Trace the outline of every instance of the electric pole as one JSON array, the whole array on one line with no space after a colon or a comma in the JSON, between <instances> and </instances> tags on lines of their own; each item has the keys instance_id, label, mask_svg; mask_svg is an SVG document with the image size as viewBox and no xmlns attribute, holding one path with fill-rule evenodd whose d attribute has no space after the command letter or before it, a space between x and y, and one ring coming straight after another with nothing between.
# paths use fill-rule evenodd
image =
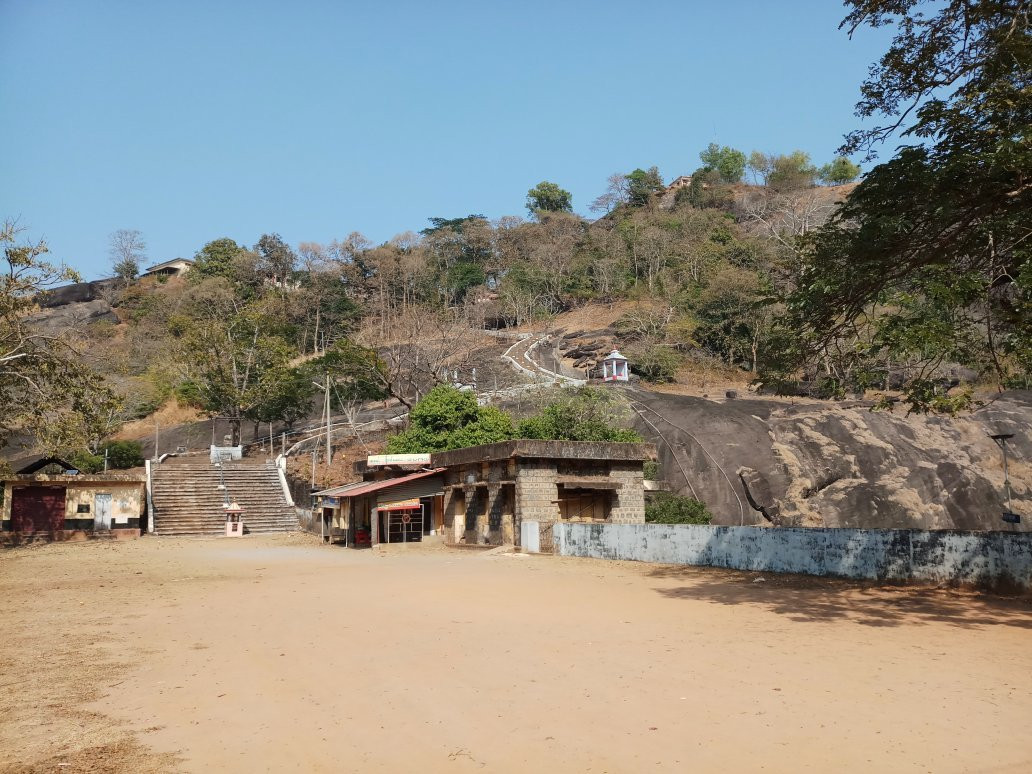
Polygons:
<instances>
[{"instance_id":1,"label":"electric pole","mask_svg":"<svg viewBox=\"0 0 1032 774\"><path fill-rule=\"evenodd\" d=\"M326 426L325 430L326 436L326 460L328 467L332 460L331 433L330 408L330 380L328 371L325 376L325 406Z\"/></svg>"}]
</instances>

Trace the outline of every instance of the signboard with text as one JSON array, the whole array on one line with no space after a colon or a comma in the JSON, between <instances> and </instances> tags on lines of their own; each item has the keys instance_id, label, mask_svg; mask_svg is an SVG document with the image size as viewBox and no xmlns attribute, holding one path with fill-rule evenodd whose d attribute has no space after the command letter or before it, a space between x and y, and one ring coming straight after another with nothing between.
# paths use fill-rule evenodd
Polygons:
<instances>
[{"instance_id":1,"label":"signboard with text","mask_svg":"<svg viewBox=\"0 0 1032 774\"><path fill-rule=\"evenodd\" d=\"M395 454L371 455L367 457L367 465L371 467L376 466L401 465L430 465L430 453L423 453L421 454Z\"/></svg>"}]
</instances>

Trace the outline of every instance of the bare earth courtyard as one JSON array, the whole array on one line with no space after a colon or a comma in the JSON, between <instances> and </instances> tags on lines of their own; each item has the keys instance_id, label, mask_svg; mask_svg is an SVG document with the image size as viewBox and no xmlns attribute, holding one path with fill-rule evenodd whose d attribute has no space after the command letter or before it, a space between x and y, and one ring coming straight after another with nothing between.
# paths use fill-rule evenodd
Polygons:
<instances>
[{"instance_id":1,"label":"bare earth courtyard","mask_svg":"<svg viewBox=\"0 0 1032 774\"><path fill-rule=\"evenodd\" d=\"M352 551L298 534L230 540L157 539L36 546L0 552L0 771L123 772L174 771L828 771L1023 772L1032 770L1032 608L1029 601L926 588L873 589L850 583L615 562L460 552L430 546Z\"/></svg>"}]
</instances>

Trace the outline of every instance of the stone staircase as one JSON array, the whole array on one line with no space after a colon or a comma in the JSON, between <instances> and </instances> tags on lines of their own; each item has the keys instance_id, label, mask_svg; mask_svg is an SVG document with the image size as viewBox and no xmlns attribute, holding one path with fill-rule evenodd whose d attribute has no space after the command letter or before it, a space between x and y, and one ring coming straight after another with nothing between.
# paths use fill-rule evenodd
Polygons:
<instances>
[{"instance_id":1,"label":"stone staircase","mask_svg":"<svg viewBox=\"0 0 1032 774\"><path fill-rule=\"evenodd\" d=\"M221 535L225 533L224 498L218 465L213 464L205 457L168 458L164 463L152 465L152 498L154 518L154 533L158 535ZM285 498L275 462L246 459L222 462L223 474L229 499L242 507L245 533L258 533L292 531L299 527L296 514Z\"/></svg>"}]
</instances>

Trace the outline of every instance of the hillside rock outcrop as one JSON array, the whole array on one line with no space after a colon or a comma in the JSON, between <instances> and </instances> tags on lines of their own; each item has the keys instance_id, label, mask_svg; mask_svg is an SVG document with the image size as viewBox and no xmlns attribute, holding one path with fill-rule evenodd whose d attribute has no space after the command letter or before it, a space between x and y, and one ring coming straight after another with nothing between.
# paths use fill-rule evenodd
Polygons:
<instances>
[{"instance_id":1,"label":"hillside rock outcrop","mask_svg":"<svg viewBox=\"0 0 1032 774\"><path fill-rule=\"evenodd\" d=\"M957 417L907 415L902 411L872 411L868 404L742 400L720 403L699 398L651 393L631 388L628 392L638 415L636 427L659 447L663 473L677 491L704 499L721 524L776 524L804 526L997 530L1014 529L999 518L1004 510L1002 454L990 434L1014 433L1008 444L1013 510L1025 517L1019 529L1028 530L1032 521L1032 392L1014 391L1001 395L973 413Z\"/></svg>"}]
</instances>

